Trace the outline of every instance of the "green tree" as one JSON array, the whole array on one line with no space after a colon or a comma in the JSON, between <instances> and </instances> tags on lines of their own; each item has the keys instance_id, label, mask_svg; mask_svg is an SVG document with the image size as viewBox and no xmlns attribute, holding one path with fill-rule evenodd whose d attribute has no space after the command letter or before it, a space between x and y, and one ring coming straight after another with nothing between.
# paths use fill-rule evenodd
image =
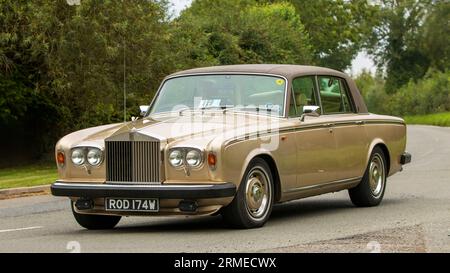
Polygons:
<instances>
[{"instance_id":1,"label":"green tree","mask_svg":"<svg viewBox=\"0 0 450 273\"><path fill-rule=\"evenodd\" d=\"M3 124L17 120L25 115L27 107L32 100L31 97L40 94L40 87L47 70L45 59L46 46L41 43L37 34L29 31L28 26L32 23L29 17L33 6L27 1L0 0L0 71L1 72L0 79L0 120Z\"/></svg>"},{"instance_id":2,"label":"green tree","mask_svg":"<svg viewBox=\"0 0 450 273\"><path fill-rule=\"evenodd\" d=\"M54 95L48 87L48 70L47 53L49 49L42 34L34 31L32 27L33 21L34 3L27 1L0 0L0 7L0 129L4 133L0 136L1 150L10 155L7 157L8 163L23 152L32 157L39 157L43 151L48 151L49 147L53 146L53 140L57 134L58 127L54 126L58 119L59 114Z\"/></svg>"},{"instance_id":3,"label":"green tree","mask_svg":"<svg viewBox=\"0 0 450 273\"><path fill-rule=\"evenodd\" d=\"M340 70L345 70L350 66L352 61L356 56L366 45L366 40L370 35L377 20L379 11L377 7L371 4L366 0L355 0L351 1L339 0L316 0L312 1L296 0L289 0L296 8L310 38L314 53L314 60L316 64Z\"/></svg>"},{"instance_id":4,"label":"green tree","mask_svg":"<svg viewBox=\"0 0 450 273\"><path fill-rule=\"evenodd\" d=\"M355 78L355 82L363 97L369 111L373 113L382 114L387 114L386 101L389 101L389 96L384 92L385 81L380 73L374 76L369 72L364 70Z\"/></svg>"},{"instance_id":5,"label":"green tree","mask_svg":"<svg viewBox=\"0 0 450 273\"><path fill-rule=\"evenodd\" d=\"M448 70L450 67L450 2L441 0L434 2L427 18L424 24L422 34L423 39L422 46L423 53L430 61L430 66L443 71Z\"/></svg>"},{"instance_id":6,"label":"green tree","mask_svg":"<svg viewBox=\"0 0 450 273\"><path fill-rule=\"evenodd\" d=\"M2 129L15 135L15 139L0 142L9 144L1 149L23 150L39 155L44 151L50 151L58 137L76 129L122 120L123 114L122 90L124 82L124 62L128 101L128 117L139 103L149 103L162 77L173 71L175 60L172 56L166 2L141 0L131 1L106 1L82 0L80 6L68 6L65 0L52 1L48 0L25 1L9 0L0 0L0 125Z\"/></svg>"},{"instance_id":7,"label":"green tree","mask_svg":"<svg viewBox=\"0 0 450 273\"><path fill-rule=\"evenodd\" d=\"M244 52L242 61L252 63L282 63L307 64L312 62L311 56L312 50L309 38L302 23L294 7L287 3L280 3L278 4L269 4L253 6L241 13L242 30L239 36L239 46Z\"/></svg>"},{"instance_id":8,"label":"green tree","mask_svg":"<svg viewBox=\"0 0 450 273\"><path fill-rule=\"evenodd\" d=\"M61 26L53 37L57 40L58 49L49 53L49 59L52 69L50 73L53 79L52 86L59 97L62 105L70 115L70 120L77 120L77 126L81 128L96 124L122 120L123 98L123 89L125 84L130 105L134 108L139 103L148 103L152 97L161 79L173 69L170 58L167 14L165 6L157 2L144 0L136 1L105 1L83 0L80 6L63 6L67 16L59 16L58 24ZM35 16L48 16L53 11L46 11ZM64 13L54 8L53 12Z\"/></svg>"},{"instance_id":9,"label":"green tree","mask_svg":"<svg viewBox=\"0 0 450 273\"><path fill-rule=\"evenodd\" d=\"M450 71L444 72L430 70L423 78L417 81L411 81L402 87L386 101L386 106L388 113L401 116L408 115L420 115L433 113L446 112L450 111Z\"/></svg>"},{"instance_id":10,"label":"green tree","mask_svg":"<svg viewBox=\"0 0 450 273\"><path fill-rule=\"evenodd\" d=\"M423 51L421 45L423 24L431 5L431 0L381 0L381 10L380 23L376 28L372 39L373 45L369 51L375 58L377 65L381 68L385 68L387 77L386 82L386 91L393 94L398 88L407 83L412 79L416 80L422 78L428 70L430 64L430 60Z\"/></svg>"},{"instance_id":11,"label":"green tree","mask_svg":"<svg viewBox=\"0 0 450 273\"><path fill-rule=\"evenodd\" d=\"M253 0L233 0L227 1L195 0L187 10L183 11L180 17L173 23L175 28L173 38L182 40L184 49L180 50L178 60L187 60L186 65L193 66L199 63L203 65L251 63L290 63L307 64L312 62L309 38L293 6L287 3L266 4Z\"/></svg>"}]
</instances>

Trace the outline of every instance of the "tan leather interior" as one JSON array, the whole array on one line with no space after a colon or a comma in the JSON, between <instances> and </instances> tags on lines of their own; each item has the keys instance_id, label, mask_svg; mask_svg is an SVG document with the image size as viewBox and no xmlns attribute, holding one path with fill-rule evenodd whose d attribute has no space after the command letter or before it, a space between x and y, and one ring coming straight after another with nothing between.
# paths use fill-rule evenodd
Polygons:
<instances>
[{"instance_id":1,"label":"tan leather interior","mask_svg":"<svg viewBox=\"0 0 450 273\"><path fill-rule=\"evenodd\" d=\"M302 114L304 106L314 104L314 80L310 77L302 77L304 78L299 78L293 81L293 89L295 98L295 102L297 110L297 116L300 116ZM294 106L292 101L289 113L290 116L295 116L295 111Z\"/></svg>"},{"instance_id":2,"label":"tan leather interior","mask_svg":"<svg viewBox=\"0 0 450 273\"><path fill-rule=\"evenodd\" d=\"M283 96L284 91L282 90L271 90L273 91L268 91L255 94L249 96L249 97L252 101L254 103L258 105L265 105L269 103L276 105L280 105L280 107L283 103L284 95Z\"/></svg>"},{"instance_id":3,"label":"tan leather interior","mask_svg":"<svg viewBox=\"0 0 450 273\"><path fill-rule=\"evenodd\" d=\"M341 112L341 97L340 93L324 92L320 92L321 95L322 105L325 113L336 113Z\"/></svg>"},{"instance_id":4,"label":"tan leather interior","mask_svg":"<svg viewBox=\"0 0 450 273\"><path fill-rule=\"evenodd\" d=\"M309 101L305 94L303 93L298 93L300 94L296 94L295 97L297 109L298 112L302 113L303 111L303 106L309 105Z\"/></svg>"}]
</instances>

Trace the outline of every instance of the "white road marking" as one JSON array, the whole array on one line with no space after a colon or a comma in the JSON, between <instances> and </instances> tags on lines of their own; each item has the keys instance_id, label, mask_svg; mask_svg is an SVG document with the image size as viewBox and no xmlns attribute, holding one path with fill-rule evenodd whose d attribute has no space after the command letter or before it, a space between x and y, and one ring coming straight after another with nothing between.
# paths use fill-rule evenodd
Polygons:
<instances>
[{"instance_id":1,"label":"white road marking","mask_svg":"<svg viewBox=\"0 0 450 273\"><path fill-rule=\"evenodd\" d=\"M35 229L39 229L44 227L42 226L34 226L32 227L27 227L23 228L11 229L0 230L0 233L10 232L17 231L30 230Z\"/></svg>"}]
</instances>

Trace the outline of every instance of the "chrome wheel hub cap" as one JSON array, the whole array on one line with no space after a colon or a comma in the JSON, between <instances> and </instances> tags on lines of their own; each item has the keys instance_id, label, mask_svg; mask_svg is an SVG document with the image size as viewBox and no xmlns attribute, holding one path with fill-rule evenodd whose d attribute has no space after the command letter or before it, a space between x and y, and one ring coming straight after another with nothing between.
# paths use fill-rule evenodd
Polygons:
<instances>
[{"instance_id":1,"label":"chrome wheel hub cap","mask_svg":"<svg viewBox=\"0 0 450 273\"><path fill-rule=\"evenodd\" d=\"M370 164L369 171L369 180L370 188L374 197L379 197L384 187L385 179L385 168L383 160L382 160L380 155L376 154L375 154Z\"/></svg>"},{"instance_id":2,"label":"chrome wheel hub cap","mask_svg":"<svg viewBox=\"0 0 450 273\"><path fill-rule=\"evenodd\" d=\"M271 191L269 187L269 181L265 172L262 169L256 168L250 171L247 177L246 192L246 205L248 213L254 218L261 218L266 214L269 203Z\"/></svg>"}]
</instances>

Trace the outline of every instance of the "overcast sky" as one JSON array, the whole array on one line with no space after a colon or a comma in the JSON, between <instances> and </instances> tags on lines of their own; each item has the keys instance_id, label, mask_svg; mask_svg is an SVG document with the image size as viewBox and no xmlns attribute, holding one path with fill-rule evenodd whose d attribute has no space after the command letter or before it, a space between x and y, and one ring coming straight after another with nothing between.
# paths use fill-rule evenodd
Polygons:
<instances>
[{"instance_id":1,"label":"overcast sky","mask_svg":"<svg viewBox=\"0 0 450 273\"><path fill-rule=\"evenodd\" d=\"M359 73L364 69L369 70L373 73L374 73L376 69L373 62L367 55L362 52L360 52L357 57L353 60L351 70L346 72L353 74L354 75L355 75ZM180 11L187 7L191 2L193 0L170 0L170 1L173 5L172 9L175 15L178 15Z\"/></svg>"},{"instance_id":2,"label":"overcast sky","mask_svg":"<svg viewBox=\"0 0 450 273\"><path fill-rule=\"evenodd\" d=\"M173 5L173 9L176 14L177 14L188 5L190 5L191 1L192 0L170 0L170 1Z\"/></svg>"}]
</instances>

